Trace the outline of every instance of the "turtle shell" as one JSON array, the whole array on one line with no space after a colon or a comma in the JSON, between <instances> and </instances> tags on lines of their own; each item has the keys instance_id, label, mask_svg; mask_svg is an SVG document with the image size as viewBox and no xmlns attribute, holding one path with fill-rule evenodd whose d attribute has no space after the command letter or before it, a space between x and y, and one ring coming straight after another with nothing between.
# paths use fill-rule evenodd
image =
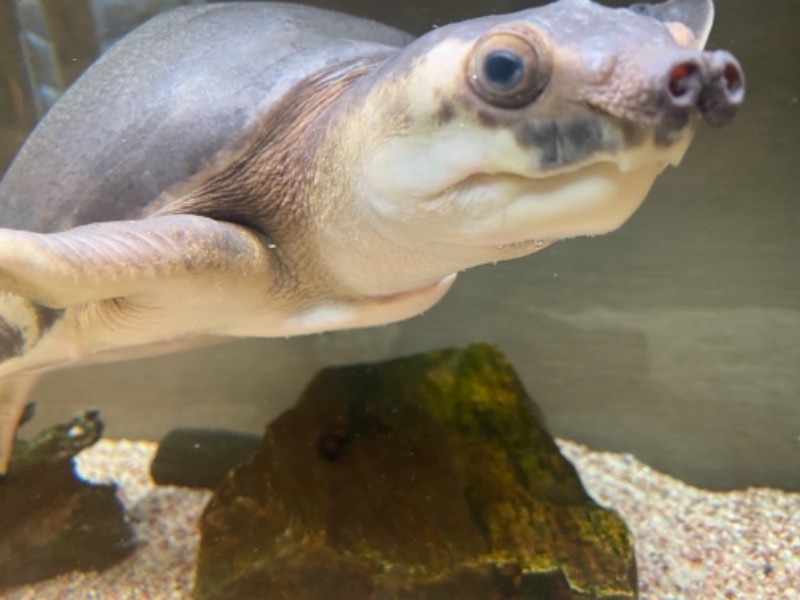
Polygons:
<instances>
[{"instance_id":1,"label":"turtle shell","mask_svg":"<svg viewBox=\"0 0 800 600\"><path fill-rule=\"evenodd\" d=\"M255 141L260 125L274 108L302 92L302 81L331 66L358 58L392 54L411 39L407 34L379 23L305 6L267 3L234 3L179 8L158 16L125 37L100 58L60 99L29 137L0 184L0 227L46 232L58 231L93 222L142 218L187 193L236 159Z\"/></svg>"}]
</instances>

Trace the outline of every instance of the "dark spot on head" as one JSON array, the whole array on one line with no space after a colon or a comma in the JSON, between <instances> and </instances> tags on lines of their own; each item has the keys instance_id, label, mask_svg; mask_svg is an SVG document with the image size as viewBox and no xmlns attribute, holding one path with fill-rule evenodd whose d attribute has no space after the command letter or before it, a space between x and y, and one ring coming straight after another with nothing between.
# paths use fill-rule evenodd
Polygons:
<instances>
[{"instance_id":1,"label":"dark spot on head","mask_svg":"<svg viewBox=\"0 0 800 600\"><path fill-rule=\"evenodd\" d=\"M484 126L493 128L501 125L500 121L495 114L487 110L478 110L477 115L480 123Z\"/></svg>"},{"instance_id":2,"label":"dark spot on head","mask_svg":"<svg viewBox=\"0 0 800 600\"><path fill-rule=\"evenodd\" d=\"M678 107L674 107L669 109L664 109L659 125L659 130L670 130L675 133L681 132L687 125L691 116L691 109L689 109Z\"/></svg>"},{"instance_id":3,"label":"dark spot on head","mask_svg":"<svg viewBox=\"0 0 800 600\"><path fill-rule=\"evenodd\" d=\"M669 147L683 136L683 131L682 127L675 127L671 124L669 125L661 125L656 129L654 137L654 144L658 147Z\"/></svg>"},{"instance_id":4,"label":"dark spot on head","mask_svg":"<svg viewBox=\"0 0 800 600\"><path fill-rule=\"evenodd\" d=\"M542 149L553 144L557 137L557 128L555 122L538 123L534 122L525 122L515 129L515 135L518 143L524 148L537 147Z\"/></svg>"},{"instance_id":5,"label":"dark spot on head","mask_svg":"<svg viewBox=\"0 0 800 600\"><path fill-rule=\"evenodd\" d=\"M644 129L631 121L622 119L624 120L620 120L620 125L626 147L640 146L645 140Z\"/></svg>"},{"instance_id":6,"label":"dark spot on head","mask_svg":"<svg viewBox=\"0 0 800 600\"><path fill-rule=\"evenodd\" d=\"M441 104L436 114L436 121L438 125L444 125L450 122L455 118L456 112L454 105L451 101L445 100Z\"/></svg>"},{"instance_id":7,"label":"dark spot on head","mask_svg":"<svg viewBox=\"0 0 800 600\"><path fill-rule=\"evenodd\" d=\"M350 446L352 441L351 436L347 428L343 425L334 425L326 430L319 438L317 442L317 452L321 459L331 462L335 462L341 459L346 453Z\"/></svg>"},{"instance_id":8,"label":"dark spot on head","mask_svg":"<svg viewBox=\"0 0 800 600\"><path fill-rule=\"evenodd\" d=\"M550 121L543 123L530 122L524 123L515 129L515 135L518 142L524 148L537 147L541 153L540 164L542 168L553 168L577 162L599 151L613 149L615 142L608 140L604 140L602 127L599 121L592 119L571 119L562 121Z\"/></svg>"},{"instance_id":9,"label":"dark spot on head","mask_svg":"<svg viewBox=\"0 0 800 600\"><path fill-rule=\"evenodd\" d=\"M602 128L598 121L593 119L576 119L567 121L563 129L565 139L569 145L581 152L591 153L603 147L603 135Z\"/></svg>"}]
</instances>

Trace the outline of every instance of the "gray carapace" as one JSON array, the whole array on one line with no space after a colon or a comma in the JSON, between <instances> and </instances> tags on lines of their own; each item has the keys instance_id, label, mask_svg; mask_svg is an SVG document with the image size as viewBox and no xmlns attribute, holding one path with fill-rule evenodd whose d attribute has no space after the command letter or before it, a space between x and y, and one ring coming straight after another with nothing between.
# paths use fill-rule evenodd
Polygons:
<instances>
[{"instance_id":1,"label":"gray carapace","mask_svg":"<svg viewBox=\"0 0 800 600\"><path fill-rule=\"evenodd\" d=\"M738 62L726 51L703 51L713 20L712 0L675 0L614 10L587 0L561 0L548 6L441 27L418 39L374 22L296 5L252 3L184 7L155 18L116 44L64 94L28 139L0 184L0 469L4 471L16 426L31 388L41 372L65 366L160 353L239 336L282 336L380 324L414 316L440 300L459 272L475 265L527 255L558 239L609 232L622 224L641 203L660 171L682 159L700 116L714 126L728 124L744 96L744 78Z\"/></svg>"}]
</instances>

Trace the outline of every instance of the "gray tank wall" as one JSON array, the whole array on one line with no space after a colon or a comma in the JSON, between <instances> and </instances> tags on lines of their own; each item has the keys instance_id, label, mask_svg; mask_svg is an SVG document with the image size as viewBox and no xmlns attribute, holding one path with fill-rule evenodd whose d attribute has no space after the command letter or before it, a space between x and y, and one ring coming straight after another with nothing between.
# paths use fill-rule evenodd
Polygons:
<instances>
[{"instance_id":1,"label":"gray tank wall","mask_svg":"<svg viewBox=\"0 0 800 600\"><path fill-rule=\"evenodd\" d=\"M476 341L492 341L508 354L545 413L553 432L600 449L630 452L655 467L699 486L722 488L761 484L800 490L800 471L797 460L800 429L800 267L798 176L800 161L800 38L796 34L800 5L796 0L719 0L711 47L728 47L742 60L748 78L749 98L735 125L721 132L702 128L682 167L666 172L645 205L622 230L612 235L562 243L527 259L478 269L461 277L448 297L430 313L402 324L374 330L286 340L253 340L170 357L61 372L49 376L33 397L38 403L37 429L90 404L101 407L111 436L156 438L175 425L217 426L261 431L263 422L292 403L315 369L329 362L369 359ZM363 2L335 4L416 32L486 11L486 3ZM497 2L490 6L499 13L529 6L531 2Z\"/></svg>"}]
</instances>

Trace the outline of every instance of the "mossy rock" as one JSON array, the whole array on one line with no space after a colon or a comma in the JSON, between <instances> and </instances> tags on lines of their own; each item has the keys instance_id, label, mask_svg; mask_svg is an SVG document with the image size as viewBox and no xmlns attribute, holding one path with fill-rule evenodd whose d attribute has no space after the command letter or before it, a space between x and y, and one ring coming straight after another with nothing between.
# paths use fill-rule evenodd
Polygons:
<instances>
[{"instance_id":1,"label":"mossy rock","mask_svg":"<svg viewBox=\"0 0 800 600\"><path fill-rule=\"evenodd\" d=\"M201 522L202 536L195 596L201 599L256 598L303 600L416 599L636 599L635 555L626 526L616 514L595 504L586 494L572 465L564 459L542 423L540 415L505 358L492 346L476 345L463 350L447 350L376 364L325 369L315 377L294 408L269 425L260 448L248 462L230 473L208 505Z\"/></svg>"},{"instance_id":2,"label":"mossy rock","mask_svg":"<svg viewBox=\"0 0 800 600\"><path fill-rule=\"evenodd\" d=\"M0 484L0 589L35 582L71 571L100 571L114 565L132 553L135 547L133 534L113 485L93 485L82 480L75 474L73 458L77 453L95 443L101 436L103 425L96 411L87 411L76 416L70 423L57 425L42 432L30 441L18 441L14 448L7 477Z\"/></svg>"}]
</instances>

